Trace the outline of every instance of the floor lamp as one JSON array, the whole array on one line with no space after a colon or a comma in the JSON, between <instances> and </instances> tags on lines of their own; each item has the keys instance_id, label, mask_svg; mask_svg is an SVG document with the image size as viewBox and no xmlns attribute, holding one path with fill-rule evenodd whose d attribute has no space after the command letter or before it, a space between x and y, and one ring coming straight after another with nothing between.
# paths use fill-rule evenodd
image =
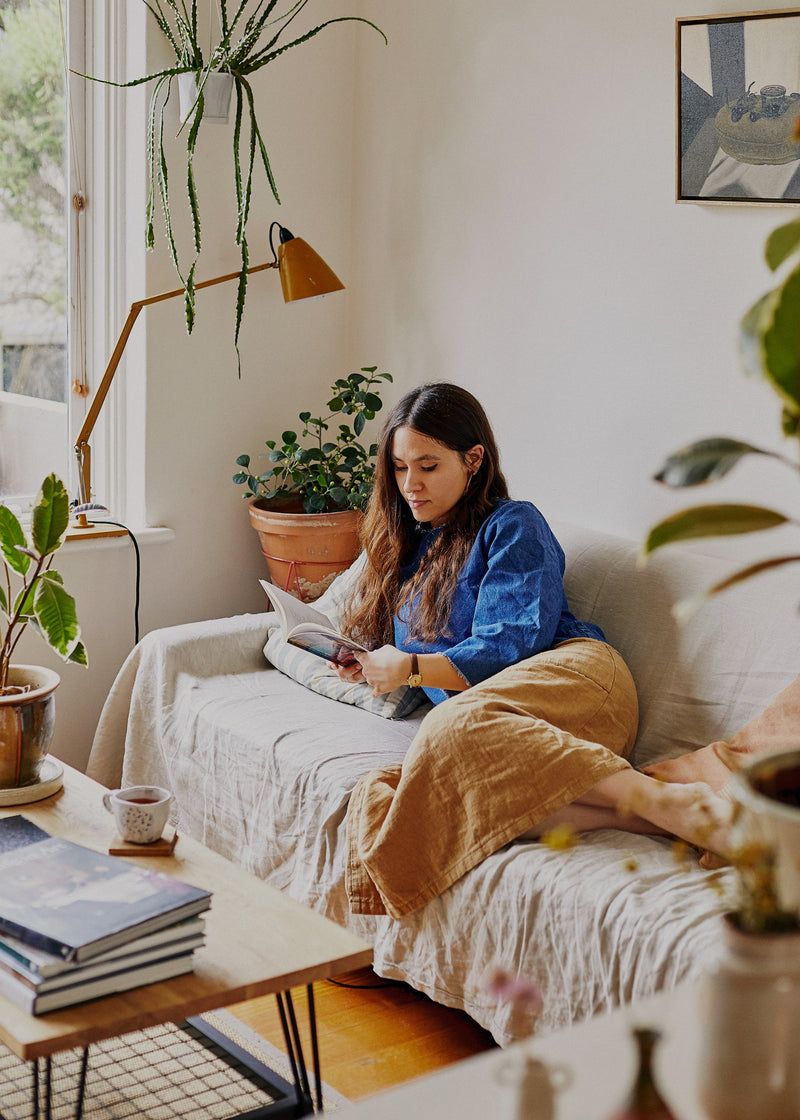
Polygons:
<instances>
[{"instance_id":1,"label":"floor lamp","mask_svg":"<svg viewBox=\"0 0 800 1120\"><path fill-rule=\"evenodd\" d=\"M273 261L247 268L248 275L274 268L279 269L284 301L290 302L324 295L345 288L337 276L314 250L301 238L296 238L276 221L270 227L269 241L273 252ZM142 309L150 305L184 295L184 287L133 302L104 374L75 443L74 450L78 465L79 504L76 523L72 527L77 536L95 529L80 508L91 502L91 451L89 439L103 406L134 325ZM240 275L239 271L195 283L195 290L237 280ZM280 242L276 251L273 241L273 234L277 226Z\"/></svg>"}]
</instances>

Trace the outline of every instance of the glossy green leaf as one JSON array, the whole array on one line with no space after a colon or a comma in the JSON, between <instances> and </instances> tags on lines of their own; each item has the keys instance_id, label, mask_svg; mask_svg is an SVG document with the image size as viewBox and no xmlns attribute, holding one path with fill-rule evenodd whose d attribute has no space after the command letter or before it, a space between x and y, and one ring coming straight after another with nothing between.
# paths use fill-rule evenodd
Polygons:
<instances>
[{"instance_id":1,"label":"glossy green leaf","mask_svg":"<svg viewBox=\"0 0 800 1120\"><path fill-rule=\"evenodd\" d=\"M69 656L68 661L71 663L86 666L88 665L88 657L86 649L80 640L74 647Z\"/></svg>"},{"instance_id":2,"label":"glossy green leaf","mask_svg":"<svg viewBox=\"0 0 800 1120\"><path fill-rule=\"evenodd\" d=\"M766 373L764 365L763 342L763 334L764 324L771 321L773 307L778 298L776 292L768 292L749 308L740 322L739 337L739 353L743 369L746 375L755 378L766 378Z\"/></svg>"},{"instance_id":3,"label":"glossy green leaf","mask_svg":"<svg viewBox=\"0 0 800 1120\"><path fill-rule=\"evenodd\" d=\"M762 361L764 372L792 413L800 412L800 329L800 268L794 270L774 294L776 298L765 305L767 312L763 318L760 327L762 334Z\"/></svg>"},{"instance_id":4,"label":"glossy green leaf","mask_svg":"<svg viewBox=\"0 0 800 1120\"><path fill-rule=\"evenodd\" d=\"M768 508L735 504L717 504L690 508L672 515L651 528L643 545L643 555L647 555L664 545L693 539L749 533L773 528L789 521L786 516Z\"/></svg>"},{"instance_id":5,"label":"glossy green leaf","mask_svg":"<svg viewBox=\"0 0 800 1120\"><path fill-rule=\"evenodd\" d=\"M34 612L43 634L51 648L63 658L68 659L80 637L80 631L74 599L64 589L61 585L51 580L42 579L38 581L33 606Z\"/></svg>"},{"instance_id":6,"label":"glossy green leaf","mask_svg":"<svg viewBox=\"0 0 800 1120\"><path fill-rule=\"evenodd\" d=\"M69 523L69 496L63 483L55 474L50 474L44 480L40 491L36 499L32 513L32 544L39 556L44 557L56 551L62 545Z\"/></svg>"},{"instance_id":7,"label":"glossy green leaf","mask_svg":"<svg viewBox=\"0 0 800 1120\"><path fill-rule=\"evenodd\" d=\"M26 574L31 562L30 557L24 553L20 552L18 546L25 547L27 543L25 534L18 519L6 505L0 505L0 546L5 560L11 569L21 575Z\"/></svg>"},{"instance_id":8,"label":"glossy green leaf","mask_svg":"<svg viewBox=\"0 0 800 1120\"><path fill-rule=\"evenodd\" d=\"M768 265L774 272L787 258L800 249L800 219L796 219L775 229L768 237L765 248L765 257Z\"/></svg>"},{"instance_id":9,"label":"glossy green leaf","mask_svg":"<svg viewBox=\"0 0 800 1120\"><path fill-rule=\"evenodd\" d=\"M750 454L772 455L772 453L745 442L725 437L714 437L698 441L670 455L655 476L655 480L674 488L678 488L697 485L715 480L727 474L743 456Z\"/></svg>"}]
</instances>

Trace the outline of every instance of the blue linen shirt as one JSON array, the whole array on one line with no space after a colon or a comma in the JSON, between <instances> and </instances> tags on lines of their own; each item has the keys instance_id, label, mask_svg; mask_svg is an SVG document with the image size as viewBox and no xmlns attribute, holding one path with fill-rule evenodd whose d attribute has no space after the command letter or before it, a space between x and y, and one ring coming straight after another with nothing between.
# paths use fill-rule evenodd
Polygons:
<instances>
[{"instance_id":1,"label":"blue linen shirt","mask_svg":"<svg viewBox=\"0 0 800 1120\"><path fill-rule=\"evenodd\" d=\"M603 632L594 624L578 621L569 609L563 585L564 553L542 514L531 502L500 499L480 528L466 562L458 578L446 634L427 644L409 637L409 619L416 603L406 604L394 619L394 645L406 652L443 653L470 685L476 684L507 667L570 638L583 637L604 640ZM404 582L412 577L440 530L423 528L419 547L411 562L400 571ZM435 705L454 693L422 686L426 694Z\"/></svg>"}]
</instances>

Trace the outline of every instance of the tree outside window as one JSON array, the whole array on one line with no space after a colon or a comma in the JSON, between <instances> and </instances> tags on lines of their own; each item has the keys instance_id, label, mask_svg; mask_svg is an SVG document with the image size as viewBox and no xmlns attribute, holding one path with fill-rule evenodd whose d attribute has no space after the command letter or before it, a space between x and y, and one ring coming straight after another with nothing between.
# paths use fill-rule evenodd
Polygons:
<instances>
[{"instance_id":1,"label":"tree outside window","mask_svg":"<svg viewBox=\"0 0 800 1120\"><path fill-rule=\"evenodd\" d=\"M43 476L51 471L67 475L68 427L66 200L66 126L61 13L58 0L0 0L0 496L11 499L35 493Z\"/></svg>"}]
</instances>

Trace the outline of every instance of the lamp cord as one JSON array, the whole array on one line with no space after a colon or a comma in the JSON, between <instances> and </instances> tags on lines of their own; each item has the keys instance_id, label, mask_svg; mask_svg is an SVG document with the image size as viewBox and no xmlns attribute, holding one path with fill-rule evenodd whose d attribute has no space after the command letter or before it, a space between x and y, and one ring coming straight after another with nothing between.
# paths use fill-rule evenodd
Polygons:
<instances>
[{"instance_id":1,"label":"lamp cord","mask_svg":"<svg viewBox=\"0 0 800 1120\"><path fill-rule=\"evenodd\" d=\"M139 618L140 596L141 570L141 563L139 546L136 537L129 527L122 522L110 520L104 518L102 524L114 525L124 529L130 538L134 548L136 561L135 595L134 612L134 628L135 638L134 645L138 645L139 639Z\"/></svg>"}]
</instances>

